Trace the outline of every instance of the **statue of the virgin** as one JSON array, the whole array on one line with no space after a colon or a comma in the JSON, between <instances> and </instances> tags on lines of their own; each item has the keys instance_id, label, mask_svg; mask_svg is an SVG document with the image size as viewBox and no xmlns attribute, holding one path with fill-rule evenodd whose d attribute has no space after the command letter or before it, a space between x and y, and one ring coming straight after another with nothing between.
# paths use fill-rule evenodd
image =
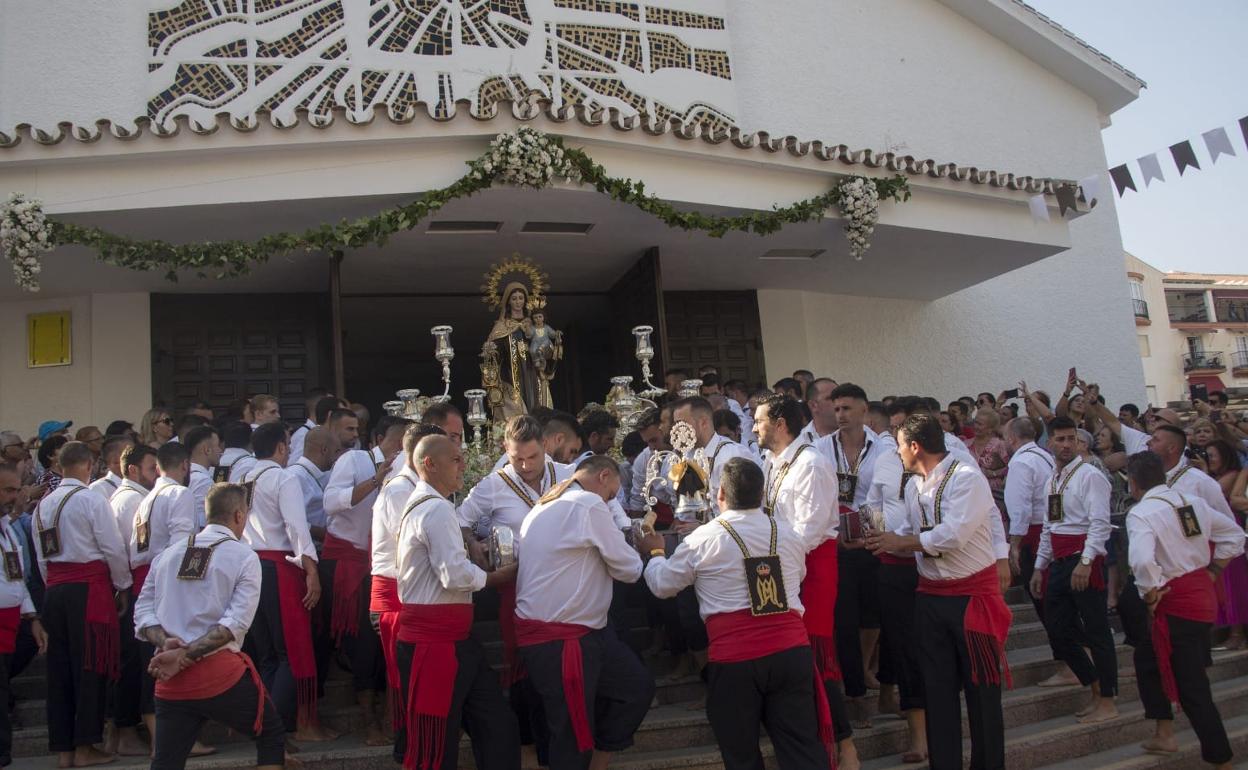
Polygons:
<instances>
[{"instance_id":1,"label":"statue of the virgin","mask_svg":"<svg viewBox=\"0 0 1248 770\"><path fill-rule=\"evenodd\" d=\"M554 362L532 354L530 342L534 335L533 312L544 308L545 276L531 263L516 257L492 269L483 288L485 303L498 308L498 315L483 346L482 357L483 386L487 393L487 401L495 421L505 420L539 406L553 407L549 386L554 373ZM517 273L529 279L528 286L521 280L511 280L499 292L498 287L504 278Z\"/></svg>"}]
</instances>

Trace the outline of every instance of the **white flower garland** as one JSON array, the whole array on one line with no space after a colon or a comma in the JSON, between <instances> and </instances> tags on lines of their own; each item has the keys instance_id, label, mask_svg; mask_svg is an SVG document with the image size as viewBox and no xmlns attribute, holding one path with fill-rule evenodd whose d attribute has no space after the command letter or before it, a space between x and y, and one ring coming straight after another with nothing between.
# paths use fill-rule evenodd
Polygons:
<instances>
[{"instance_id":1,"label":"white flower garland","mask_svg":"<svg viewBox=\"0 0 1248 770\"><path fill-rule=\"evenodd\" d=\"M42 208L42 202L37 199L29 198L19 192L13 192L0 207L0 251L12 264L16 283L22 290L34 293L40 289L38 276L42 268L39 255L52 249L50 227Z\"/></svg>"},{"instance_id":2,"label":"white flower garland","mask_svg":"<svg viewBox=\"0 0 1248 770\"><path fill-rule=\"evenodd\" d=\"M575 183L580 181L579 170L561 147L544 134L529 127L523 125L514 132L500 134L492 141L486 154L481 158L470 163L473 178L479 180L493 176L507 183L539 189L549 186L561 178Z\"/></svg>"},{"instance_id":3,"label":"white flower garland","mask_svg":"<svg viewBox=\"0 0 1248 770\"><path fill-rule=\"evenodd\" d=\"M837 188L837 205L845 220L844 226L849 242L851 255L859 262L870 247L870 240L879 217L879 206L880 198L874 183L863 177L853 177L841 183Z\"/></svg>"}]
</instances>

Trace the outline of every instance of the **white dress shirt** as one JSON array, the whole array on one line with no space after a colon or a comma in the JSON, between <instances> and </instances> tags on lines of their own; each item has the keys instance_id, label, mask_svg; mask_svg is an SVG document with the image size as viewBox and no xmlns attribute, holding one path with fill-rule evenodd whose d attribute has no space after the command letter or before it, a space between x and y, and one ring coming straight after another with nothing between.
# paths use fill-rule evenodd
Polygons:
<instances>
[{"instance_id":1,"label":"white dress shirt","mask_svg":"<svg viewBox=\"0 0 1248 770\"><path fill-rule=\"evenodd\" d=\"M800 432L796 440L800 442L804 441L813 445L815 449L820 450L819 442L823 439L834 434L829 434L821 435L816 428L812 419L803 428ZM827 459L831 460L831 454L826 454Z\"/></svg>"},{"instance_id":2,"label":"white dress shirt","mask_svg":"<svg viewBox=\"0 0 1248 770\"><path fill-rule=\"evenodd\" d=\"M261 591L261 569L259 559L251 548L237 540L228 528L218 524L209 524L194 536L196 548L215 545L207 564L205 577L201 580L178 579L177 575L188 545L188 535L173 543L155 560L135 605L134 622L136 638L144 640L142 629L159 625L168 634L189 644L218 625L228 628L234 638L220 648L238 653L257 609Z\"/></svg>"},{"instance_id":3,"label":"white dress shirt","mask_svg":"<svg viewBox=\"0 0 1248 770\"><path fill-rule=\"evenodd\" d=\"M298 427L291 436L290 447L290 455L288 461L289 466L304 455L304 448L307 436L310 430L318 427L313 419L305 419L305 423Z\"/></svg>"},{"instance_id":4,"label":"white dress shirt","mask_svg":"<svg viewBox=\"0 0 1248 770\"><path fill-rule=\"evenodd\" d=\"M961 438L946 431L943 435L947 454L951 454L962 463L966 463L978 468L978 461Z\"/></svg>"},{"instance_id":5,"label":"white dress shirt","mask_svg":"<svg viewBox=\"0 0 1248 770\"><path fill-rule=\"evenodd\" d=\"M286 560L302 568L301 556L307 556L314 560L318 558L308 527L301 487L296 477L285 473L283 468L270 458L258 461L245 482L254 483L251 509L243 540L255 550L270 550L293 553Z\"/></svg>"},{"instance_id":6,"label":"white dress shirt","mask_svg":"<svg viewBox=\"0 0 1248 770\"><path fill-rule=\"evenodd\" d=\"M1167 473L1167 486L1183 493L1190 497L1199 497L1212 509L1234 522L1235 518L1219 483L1206 473L1188 464L1185 458L1181 457L1178 465Z\"/></svg>"},{"instance_id":7,"label":"white dress shirt","mask_svg":"<svg viewBox=\"0 0 1248 770\"><path fill-rule=\"evenodd\" d=\"M191 491L170 478L161 476L137 507L128 542L131 569L150 563L171 544L185 539L193 532L199 530L193 508L193 496ZM137 525L140 521L148 523L148 548L143 553L138 552Z\"/></svg>"},{"instance_id":8,"label":"white dress shirt","mask_svg":"<svg viewBox=\"0 0 1248 770\"><path fill-rule=\"evenodd\" d=\"M730 459L740 457L759 466L759 460L746 447L719 434L715 434L703 449L709 467L708 482L709 489L708 496L712 510L712 515L717 515L717 497L723 469Z\"/></svg>"},{"instance_id":9,"label":"white dress shirt","mask_svg":"<svg viewBox=\"0 0 1248 770\"><path fill-rule=\"evenodd\" d=\"M323 504L323 498L328 472L321 470L305 457L301 457L297 462L290 464L282 471L286 474L295 477L298 481L303 495L305 513L309 528L314 527L326 528L326 516Z\"/></svg>"},{"instance_id":10,"label":"white dress shirt","mask_svg":"<svg viewBox=\"0 0 1248 770\"><path fill-rule=\"evenodd\" d=\"M844 449L842 436L840 430L820 439L815 446L822 456L832 463L837 475L839 500L839 479L842 474L856 473L857 479L853 502L844 504L853 510L858 510L867 501L874 473L875 460L879 457L882 446L878 434L864 426L864 442L856 457L852 459Z\"/></svg>"},{"instance_id":11,"label":"white dress shirt","mask_svg":"<svg viewBox=\"0 0 1248 770\"><path fill-rule=\"evenodd\" d=\"M913 474L906 474L898 452L898 446L895 439L889 434L878 434L879 447L872 471L866 503L875 510L882 511L886 530L895 531L905 520L907 515L904 497L904 483L908 483Z\"/></svg>"},{"instance_id":12,"label":"white dress shirt","mask_svg":"<svg viewBox=\"0 0 1248 770\"><path fill-rule=\"evenodd\" d=\"M748 450L750 441L753 435L753 429L754 421L752 415L734 399L730 398L726 398L727 404L727 408L737 416L741 424L741 429L742 443L746 445Z\"/></svg>"},{"instance_id":13,"label":"white dress shirt","mask_svg":"<svg viewBox=\"0 0 1248 770\"><path fill-rule=\"evenodd\" d=\"M190 471L187 486L192 491L195 517L195 523L196 529L201 529L206 523L206 497L213 484L213 470L193 462L190 466Z\"/></svg>"},{"instance_id":14,"label":"white dress shirt","mask_svg":"<svg viewBox=\"0 0 1248 770\"><path fill-rule=\"evenodd\" d=\"M543 473L536 489L524 482L510 463L484 477L473 487L468 496L458 507L457 516L461 526L469 528L481 536L485 536L493 526L509 526L517 536L524 519L537 503L551 488L570 475L565 468L547 456L543 459Z\"/></svg>"},{"instance_id":15,"label":"white dress shirt","mask_svg":"<svg viewBox=\"0 0 1248 770\"><path fill-rule=\"evenodd\" d=\"M699 611L703 620L713 615L751 609L751 603L743 556L736 542L722 525L713 522L695 529L681 541L670 557L653 557L646 566L644 573L647 586L656 597L662 599L674 597L683 588L693 584L698 600ZM800 587L805 574L806 544L786 522L766 516L759 508L748 511L729 510L721 513L717 520L728 522L744 542L751 557L769 555L772 520L777 526L777 553L780 561L788 607L800 614L805 612L800 600Z\"/></svg>"},{"instance_id":16,"label":"white dress shirt","mask_svg":"<svg viewBox=\"0 0 1248 770\"><path fill-rule=\"evenodd\" d=\"M377 490L372 490L357 503L352 504L351 499L355 487L376 476L378 464L384 462L384 457L378 447L371 450L350 450L338 458L330 472L324 495L324 510L328 520L327 529L329 533L352 544L356 548L365 550L369 548L372 508L377 496Z\"/></svg>"},{"instance_id":17,"label":"white dress shirt","mask_svg":"<svg viewBox=\"0 0 1248 770\"><path fill-rule=\"evenodd\" d=\"M413 491L421 481L411 466L405 465L400 472L385 483L376 498L372 512L371 535L372 548L371 555L371 574L398 579L397 555L398 541L398 523ZM407 456L400 452L400 457Z\"/></svg>"},{"instance_id":18,"label":"white dress shirt","mask_svg":"<svg viewBox=\"0 0 1248 770\"><path fill-rule=\"evenodd\" d=\"M89 485L89 489L104 497L107 501L119 488L123 479L109 469L104 476Z\"/></svg>"},{"instance_id":19,"label":"white dress shirt","mask_svg":"<svg viewBox=\"0 0 1248 770\"><path fill-rule=\"evenodd\" d=\"M924 552L915 555L920 576L936 580L960 579L974 575L1008 556L1008 546L999 514L993 501L989 484L976 465L947 454L928 477L914 476L905 489L907 516L902 527L894 531L902 535L918 535ZM935 495L956 460L957 464L944 487L939 512L939 523L934 503Z\"/></svg>"},{"instance_id":20,"label":"white dress shirt","mask_svg":"<svg viewBox=\"0 0 1248 770\"><path fill-rule=\"evenodd\" d=\"M764 505L772 505L772 513L779 519L788 523L804 541L807 552L812 551L828 539L837 539L840 520L837 499L837 482L834 467L812 445L795 440L779 455L770 455L765 464Z\"/></svg>"},{"instance_id":21,"label":"white dress shirt","mask_svg":"<svg viewBox=\"0 0 1248 770\"><path fill-rule=\"evenodd\" d=\"M40 571L45 583L47 578L47 561L84 564L102 560L107 563L114 589L121 590L130 587L132 580L126 547L122 540L109 504L102 496L90 492L86 485L76 479L64 478L55 490L45 496L36 509L36 516L32 522L32 532ZM60 542L60 553L48 558L44 557L40 544L39 531L53 526L56 511L63 498L67 497L74 489L82 489L66 501L57 525Z\"/></svg>"},{"instance_id":22,"label":"white dress shirt","mask_svg":"<svg viewBox=\"0 0 1248 770\"><path fill-rule=\"evenodd\" d=\"M35 614L36 610L28 591L25 574L15 579L9 579L6 571L0 569L0 608L18 607L21 615ZM24 532L6 515L0 523L0 550L5 554L16 554L19 566L24 564Z\"/></svg>"},{"instance_id":23,"label":"white dress shirt","mask_svg":"<svg viewBox=\"0 0 1248 770\"><path fill-rule=\"evenodd\" d=\"M419 481L403 505L398 523L397 549L398 591L402 603L423 605L442 604L471 604L472 593L485 587L486 573L468 559L455 508L452 503L423 481Z\"/></svg>"},{"instance_id":24,"label":"white dress shirt","mask_svg":"<svg viewBox=\"0 0 1248 770\"><path fill-rule=\"evenodd\" d=\"M1125 425L1121 425L1120 430L1120 437L1128 456L1141 452L1147 451L1150 434Z\"/></svg>"},{"instance_id":25,"label":"white dress shirt","mask_svg":"<svg viewBox=\"0 0 1248 770\"><path fill-rule=\"evenodd\" d=\"M1112 489L1108 478L1092 464L1077 458L1063 469L1054 473L1046 486L1046 516L1035 563L1035 569L1044 569L1053 561L1052 534L1073 535L1087 535L1081 557L1091 560L1106 554L1106 542L1112 531L1110 520L1110 498ZM1048 522L1047 517L1047 494L1062 493L1063 518L1062 522Z\"/></svg>"},{"instance_id":26,"label":"white dress shirt","mask_svg":"<svg viewBox=\"0 0 1248 770\"><path fill-rule=\"evenodd\" d=\"M1128 513L1127 520L1130 565L1141 597L1150 589L1160 588L1171 580L1211 564L1209 543L1215 544L1213 559L1229 559L1243 554L1245 534L1234 521L1213 511L1202 499L1164 486L1157 486L1147 492ZM1191 504L1199 523L1201 535L1186 537L1176 508Z\"/></svg>"},{"instance_id":27,"label":"white dress shirt","mask_svg":"<svg viewBox=\"0 0 1248 770\"><path fill-rule=\"evenodd\" d=\"M116 522L123 541L128 546L133 528L134 519L140 505L149 493L149 489L134 481L126 479L110 499L110 506L113 511Z\"/></svg>"},{"instance_id":28,"label":"white dress shirt","mask_svg":"<svg viewBox=\"0 0 1248 770\"><path fill-rule=\"evenodd\" d=\"M606 627L613 590L613 580L635 583L642 574L642 560L615 525L606 503L597 495L584 490L574 483L557 498L537 505L525 518L520 528L516 615L525 619L581 625L594 630Z\"/></svg>"},{"instance_id":29,"label":"white dress shirt","mask_svg":"<svg viewBox=\"0 0 1248 770\"><path fill-rule=\"evenodd\" d=\"M1026 536L1030 526L1043 524L1046 518L1048 486L1054 471L1053 457L1034 442L1028 442L1014 452L1008 464L1004 494L1004 498L1010 521L1010 536Z\"/></svg>"},{"instance_id":30,"label":"white dress shirt","mask_svg":"<svg viewBox=\"0 0 1248 770\"><path fill-rule=\"evenodd\" d=\"M225 469L228 483L241 483L247 473L255 463L255 457L244 448L225 448L218 464L218 469Z\"/></svg>"}]
</instances>

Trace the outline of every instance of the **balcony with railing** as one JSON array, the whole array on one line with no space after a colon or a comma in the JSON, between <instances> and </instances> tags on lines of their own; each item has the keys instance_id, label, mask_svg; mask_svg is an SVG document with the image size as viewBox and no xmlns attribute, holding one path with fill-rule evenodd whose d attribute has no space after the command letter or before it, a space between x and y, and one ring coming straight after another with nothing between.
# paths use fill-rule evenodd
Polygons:
<instances>
[{"instance_id":1,"label":"balcony with railing","mask_svg":"<svg viewBox=\"0 0 1248 770\"><path fill-rule=\"evenodd\" d=\"M1172 326L1179 327L1191 324L1210 324L1213 320L1209 315L1203 294L1187 294L1166 292L1166 301L1168 316Z\"/></svg>"},{"instance_id":2,"label":"balcony with railing","mask_svg":"<svg viewBox=\"0 0 1248 770\"><path fill-rule=\"evenodd\" d=\"M1216 321L1220 326L1248 328L1248 298L1240 297L1215 297L1214 302Z\"/></svg>"},{"instance_id":3,"label":"balcony with railing","mask_svg":"<svg viewBox=\"0 0 1248 770\"><path fill-rule=\"evenodd\" d=\"M1226 368L1222 352L1201 352L1199 353L1191 353L1183 355L1183 366L1185 374L1198 373L1215 373L1224 372Z\"/></svg>"},{"instance_id":4,"label":"balcony with railing","mask_svg":"<svg viewBox=\"0 0 1248 770\"><path fill-rule=\"evenodd\" d=\"M1248 376L1248 350L1237 350L1231 354L1232 364L1232 372L1234 376Z\"/></svg>"},{"instance_id":5,"label":"balcony with railing","mask_svg":"<svg viewBox=\"0 0 1248 770\"><path fill-rule=\"evenodd\" d=\"M1132 298L1132 302L1134 315L1137 326L1151 325L1149 314L1148 304L1145 300Z\"/></svg>"}]
</instances>

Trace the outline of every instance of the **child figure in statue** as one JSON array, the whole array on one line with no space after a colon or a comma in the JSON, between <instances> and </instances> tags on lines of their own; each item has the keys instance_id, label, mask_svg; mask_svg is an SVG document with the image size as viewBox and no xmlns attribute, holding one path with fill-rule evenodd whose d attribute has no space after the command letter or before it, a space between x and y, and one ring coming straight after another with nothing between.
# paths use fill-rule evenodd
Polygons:
<instances>
[{"instance_id":1,"label":"child figure in statue","mask_svg":"<svg viewBox=\"0 0 1248 770\"><path fill-rule=\"evenodd\" d=\"M543 311L539 310L532 313L532 320L531 327L525 332L529 340L530 359L537 365L538 360L547 363L560 359L559 350L561 343L561 332L546 325ZM543 368L539 364L539 369Z\"/></svg>"}]
</instances>

